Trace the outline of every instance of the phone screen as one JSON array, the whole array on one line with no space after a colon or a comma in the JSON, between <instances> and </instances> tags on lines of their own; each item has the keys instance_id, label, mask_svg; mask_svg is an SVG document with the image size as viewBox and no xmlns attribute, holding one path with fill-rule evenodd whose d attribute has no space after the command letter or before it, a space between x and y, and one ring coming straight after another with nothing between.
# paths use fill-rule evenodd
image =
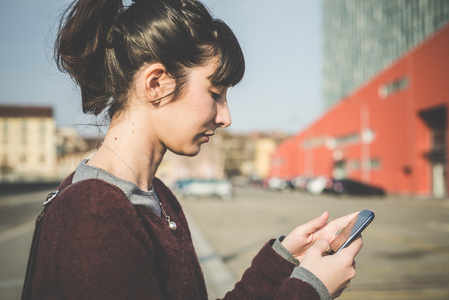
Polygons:
<instances>
[{"instance_id":1,"label":"phone screen","mask_svg":"<svg viewBox=\"0 0 449 300\"><path fill-rule=\"evenodd\" d=\"M331 249L330 254L333 254L346 247L354 240L358 237L358 236L371 222L374 218L374 213L370 210L363 210L334 238L330 245Z\"/></svg>"}]
</instances>

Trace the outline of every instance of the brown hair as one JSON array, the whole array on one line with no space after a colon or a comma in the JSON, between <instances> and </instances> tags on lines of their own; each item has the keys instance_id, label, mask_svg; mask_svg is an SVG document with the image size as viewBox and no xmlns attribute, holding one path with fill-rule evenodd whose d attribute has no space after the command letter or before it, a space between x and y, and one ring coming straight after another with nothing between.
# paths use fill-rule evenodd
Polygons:
<instances>
[{"instance_id":1,"label":"brown hair","mask_svg":"<svg viewBox=\"0 0 449 300\"><path fill-rule=\"evenodd\" d=\"M191 67L204 65L210 58L217 56L219 60L218 66L211 78L213 85L234 86L242 79L245 68L243 53L233 32L223 21L213 18L204 6L197 0L139 0L128 6L124 6L121 0L75 0L66 10L61 20L55 46L55 57L59 69L68 73L80 87L84 112L98 115L107 108L110 119L123 109L136 72L145 63L158 62L164 65L168 74L176 80L176 86L173 95L173 100L178 96L185 82L186 70Z\"/></svg>"}]
</instances>

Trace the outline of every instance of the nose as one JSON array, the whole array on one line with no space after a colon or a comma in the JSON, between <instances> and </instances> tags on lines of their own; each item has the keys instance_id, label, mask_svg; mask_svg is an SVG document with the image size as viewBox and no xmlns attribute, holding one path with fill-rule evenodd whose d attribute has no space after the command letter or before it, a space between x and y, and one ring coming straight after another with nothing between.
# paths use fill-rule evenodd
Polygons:
<instances>
[{"instance_id":1,"label":"nose","mask_svg":"<svg viewBox=\"0 0 449 300\"><path fill-rule=\"evenodd\" d=\"M220 127L223 128L229 127L231 124L231 117L228 105L227 100L225 97L224 99L218 103L217 104L217 111L215 123Z\"/></svg>"}]
</instances>

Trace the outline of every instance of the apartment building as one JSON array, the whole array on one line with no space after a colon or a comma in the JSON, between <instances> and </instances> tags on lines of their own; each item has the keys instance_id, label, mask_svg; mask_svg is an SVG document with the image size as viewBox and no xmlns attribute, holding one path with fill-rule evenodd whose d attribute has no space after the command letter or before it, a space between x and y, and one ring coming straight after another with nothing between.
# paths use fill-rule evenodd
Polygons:
<instances>
[{"instance_id":1,"label":"apartment building","mask_svg":"<svg viewBox=\"0 0 449 300\"><path fill-rule=\"evenodd\" d=\"M0 181L19 181L50 180L55 177L56 167L56 127L52 108L45 106L26 106L0 105Z\"/></svg>"}]
</instances>

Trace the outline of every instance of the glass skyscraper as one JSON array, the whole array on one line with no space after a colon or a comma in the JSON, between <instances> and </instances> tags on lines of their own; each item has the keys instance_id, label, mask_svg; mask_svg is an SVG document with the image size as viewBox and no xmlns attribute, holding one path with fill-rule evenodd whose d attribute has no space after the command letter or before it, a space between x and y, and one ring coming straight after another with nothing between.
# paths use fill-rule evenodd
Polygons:
<instances>
[{"instance_id":1,"label":"glass skyscraper","mask_svg":"<svg viewBox=\"0 0 449 300\"><path fill-rule=\"evenodd\" d=\"M322 0L323 14L324 47L323 66L323 95L324 107L328 108L356 89L422 41L449 21L449 0Z\"/></svg>"}]
</instances>

